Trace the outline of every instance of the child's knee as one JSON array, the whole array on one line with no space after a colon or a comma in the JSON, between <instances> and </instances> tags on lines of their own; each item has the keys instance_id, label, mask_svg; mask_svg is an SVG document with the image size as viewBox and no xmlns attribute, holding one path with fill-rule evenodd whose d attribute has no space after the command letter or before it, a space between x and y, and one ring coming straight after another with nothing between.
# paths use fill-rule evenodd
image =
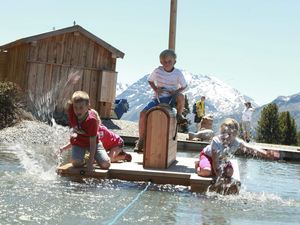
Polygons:
<instances>
[{"instance_id":1,"label":"child's knee","mask_svg":"<svg viewBox=\"0 0 300 225\"><path fill-rule=\"evenodd\" d=\"M227 167L229 168L225 168L224 171L224 176L228 178L232 177L234 171L232 167Z\"/></svg>"},{"instance_id":2,"label":"child's knee","mask_svg":"<svg viewBox=\"0 0 300 225\"><path fill-rule=\"evenodd\" d=\"M101 169L109 169L111 165L111 161L110 160L108 161L102 162L98 162L98 166L99 165Z\"/></svg>"},{"instance_id":3,"label":"child's knee","mask_svg":"<svg viewBox=\"0 0 300 225\"><path fill-rule=\"evenodd\" d=\"M197 173L199 176L208 177L212 175L212 172L210 168L206 168L202 169L199 167L197 169Z\"/></svg>"}]
</instances>

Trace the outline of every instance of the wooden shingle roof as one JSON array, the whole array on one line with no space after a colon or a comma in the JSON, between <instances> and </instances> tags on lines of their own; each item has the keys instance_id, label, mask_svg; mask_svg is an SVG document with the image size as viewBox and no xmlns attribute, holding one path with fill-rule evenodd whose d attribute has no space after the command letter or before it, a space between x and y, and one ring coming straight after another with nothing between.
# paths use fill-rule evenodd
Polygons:
<instances>
[{"instance_id":1,"label":"wooden shingle roof","mask_svg":"<svg viewBox=\"0 0 300 225\"><path fill-rule=\"evenodd\" d=\"M32 36L20 39L10 43L0 46L0 50L6 50L12 47L14 47L18 45L29 43L43 39L67 33L75 32L79 32L90 39L94 41L112 53L114 57L118 58L122 58L124 57L124 53L109 44L96 36L78 25L74 25L76 26L73 26L61 29Z\"/></svg>"}]
</instances>

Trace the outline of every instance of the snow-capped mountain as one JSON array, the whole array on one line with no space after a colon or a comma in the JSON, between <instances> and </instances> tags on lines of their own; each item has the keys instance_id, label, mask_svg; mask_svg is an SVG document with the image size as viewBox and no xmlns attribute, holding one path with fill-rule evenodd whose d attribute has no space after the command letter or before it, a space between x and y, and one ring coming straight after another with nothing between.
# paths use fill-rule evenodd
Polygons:
<instances>
[{"instance_id":1,"label":"snow-capped mountain","mask_svg":"<svg viewBox=\"0 0 300 225\"><path fill-rule=\"evenodd\" d=\"M214 118L214 127L216 128L223 119L227 117L231 117L240 121L241 115L244 108L244 101L251 101L254 106L257 106L250 97L242 95L238 90L234 89L225 83L215 77L203 75L195 75L186 71L182 71L188 83L188 88L185 92L188 99L190 110L195 101L200 99L202 95L206 96L206 114L212 114ZM152 98L153 93L147 81L148 74L146 75L139 80L131 85L123 92L116 97L119 98L126 98L130 107L128 112L123 115L122 119L133 121L137 121L139 117L139 113ZM188 118L193 122L194 115L189 113Z\"/></svg>"},{"instance_id":2,"label":"snow-capped mountain","mask_svg":"<svg viewBox=\"0 0 300 225\"><path fill-rule=\"evenodd\" d=\"M126 90L130 85L131 84L117 82L116 87L116 96L120 95L120 94Z\"/></svg>"}]
</instances>

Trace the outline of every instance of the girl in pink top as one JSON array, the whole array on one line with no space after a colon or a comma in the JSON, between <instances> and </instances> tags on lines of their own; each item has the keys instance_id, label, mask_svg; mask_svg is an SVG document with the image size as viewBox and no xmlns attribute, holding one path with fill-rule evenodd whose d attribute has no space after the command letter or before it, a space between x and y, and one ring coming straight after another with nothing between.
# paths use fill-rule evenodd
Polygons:
<instances>
[{"instance_id":1,"label":"girl in pink top","mask_svg":"<svg viewBox=\"0 0 300 225\"><path fill-rule=\"evenodd\" d=\"M132 159L131 155L127 153L125 153L123 149L124 143L123 139L118 135L111 131L106 127L102 124L99 124L98 132L99 134L99 139L102 143L104 148L108 153L109 156L111 160L111 162L124 161L129 161L129 163Z\"/></svg>"}]
</instances>

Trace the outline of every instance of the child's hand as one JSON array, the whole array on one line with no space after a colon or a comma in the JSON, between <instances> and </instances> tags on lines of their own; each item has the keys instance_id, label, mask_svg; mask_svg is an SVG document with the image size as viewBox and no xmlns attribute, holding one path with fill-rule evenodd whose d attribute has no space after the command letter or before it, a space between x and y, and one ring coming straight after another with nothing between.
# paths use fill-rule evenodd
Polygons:
<instances>
[{"instance_id":1,"label":"child's hand","mask_svg":"<svg viewBox=\"0 0 300 225\"><path fill-rule=\"evenodd\" d=\"M158 95L165 91L164 88L160 87L157 87L156 92Z\"/></svg>"},{"instance_id":2,"label":"child's hand","mask_svg":"<svg viewBox=\"0 0 300 225\"><path fill-rule=\"evenodd\" d=\"M58 147L60 148L56 150L55 153L57 156L61 155L64 150L63 147Z\"/></svg>"},{"instance_id":3,"label":"child's hand","mask_svg":"<svg viewBox=\"0 0 300 225\"><path fill-rule=\"evenodd\" d=\"M277 151L269 150L268 152L267 150L266 157L269 159L276 160L280 159L280 155L279 151Z\"/></svg>"},{"instance_id":4,"label":"child's hand","mask_svg":"<svg viewBox=\"0 0 300 225\"><path fill-rule=\"evenodd\" d=\"M87 164L87 171L93 171L94 167L93 168L93 163L89 162Z\"/></svg>"},{"instance_id":5,"label":"child's hand","mask_svg":"<svg viewBox=\"0 0 300 225\"><path fill-rule=\"evenodd\" d=\"M215 170L215 175L218 177L222 175L222 170L219 166L219 168L217 168L216 172Z\"/></svg>"},{"instance_id":6,"label":"child's hand","mask_svg":"<svg viewBox=\"0 0 300 225\"><path fill-rule=\"evenodd\" d=\"M176 93L176 91L174 90L168 90L167 92L171 95L175 95Z\"/></svg>"}]
</instances>

